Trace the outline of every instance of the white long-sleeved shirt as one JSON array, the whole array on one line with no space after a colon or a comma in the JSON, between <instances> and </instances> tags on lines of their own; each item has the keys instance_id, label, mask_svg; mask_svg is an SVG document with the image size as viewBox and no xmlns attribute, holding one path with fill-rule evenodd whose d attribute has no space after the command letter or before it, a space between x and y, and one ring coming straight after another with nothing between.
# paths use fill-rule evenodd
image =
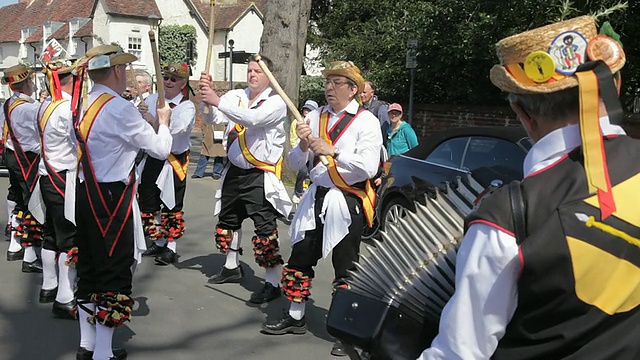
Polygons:
<instances>
[{"instance_id":1,"label":"white long-sleeved shirt","mask_svg":"<svg viewBox=\"0 0 640 360\"><path fill-rule=\"evenodd\" d=\"M194 126L196 113L195 104L191 101L186 101L182 102L183 96L180 92L177 96L172 99L165 99L169 106L176 105L172 108L171 121L169 129L173 139L171 152L175 154L181 154L190 149L190 136ZM159 94L155 93L148 96L145 100L151 115L156 116L156 110L158 95Z\"/></svg>"},{"instance_id":2,"label":"white long-sleeved shirt","mask_svg":"<svg viewBox=\"0 0 640 360\"><path fill-rule=\"evenodd\" d=\"M13 110L10 118L11 128L17 140L24 151L35 152L40 152L40 140L37 122L38 111L41 104L37 102L31 97L19 92L14 92L8 100L10 104L19 98L29 102L26 104L20 105ZM14 145L10 135L8 135L5 147L15 151ZM4 111L0 111L0 115L4 124L5 119Z\"/></svg>"},{"instance_id":3,"label":"white long-sleeved shirt","mask_svg":"<svg viewBox=\"0 0 640 360\"><path fill-rule=\"evenodd\" d=\"M45 158L52 168L57 172L76 169L77 165L77 144L73 122L71 107L71 95L63 91L62 95L65 102L57 106L51 114L44 130L41 155L42 155L39 166L39 174L45 176L48 174L44 163ZM40 122L43 114L51 101L48 100L40 108L38 122Z\"/></svg>"},{"instance_id":4,"label":"white long-sleeved shirt","mask_svg":"<svg viewBox=\"0 0 640 360\"><path fill-rule=\"evenodd\" d=\"M518 256L518 246L514 237L502 230L484 223L475 223L470 226L461 243L456 259L456 291L443 310L439 328L439 333L430 346L417 360L456 359L472 360L477 359L490 359L504 334L516 310L518 301L517 284L521 266ZM531 148L524 161L523 168L525 177L529 176L550 167L581 144L579 125L571 125L551 132L541 139ZM624 130L618 126L610 125L608 117L602 117L600 122L603 135L625 135Z\"/></svg>"},{"instance_id":5,"label":"white long-sleeved shirt","mask_svg":"<svg viewBox=\"0 0 640 360\"><path fill-rule=\"evenodd\" d=\"M166 125L160 125L157 135L151 125L144 120L135 106L123 98L113 90L101 84L95 84L89 95L89 107L102 93L108 93L116 97L107 103L98 114L91 129L87 142L97 182L114 182L119 181L127 183L138 151L143 149L152 156L159 159L166 159L171 151L172 139L169 129ZM79 177L84 180L84 173L80 168Z\"/></svg>"}]
</instances>

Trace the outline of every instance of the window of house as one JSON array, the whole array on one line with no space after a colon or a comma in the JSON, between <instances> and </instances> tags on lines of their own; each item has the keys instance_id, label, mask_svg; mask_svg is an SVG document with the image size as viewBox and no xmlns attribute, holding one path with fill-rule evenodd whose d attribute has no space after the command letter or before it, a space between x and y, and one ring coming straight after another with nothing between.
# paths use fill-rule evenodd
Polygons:
<instances>
[{"instance_id":1,"label":"window of house","mask_svg":"<svg viewBox=\"0 0 640 360\"><path fill-rule=\"evenodd\" d=\"M142 41L141 37L133 36L129 36L128 39L128 44L127 51L132 54L136 56L140 59L141 58L142 48Z\"/></svg>"}]
</instances>

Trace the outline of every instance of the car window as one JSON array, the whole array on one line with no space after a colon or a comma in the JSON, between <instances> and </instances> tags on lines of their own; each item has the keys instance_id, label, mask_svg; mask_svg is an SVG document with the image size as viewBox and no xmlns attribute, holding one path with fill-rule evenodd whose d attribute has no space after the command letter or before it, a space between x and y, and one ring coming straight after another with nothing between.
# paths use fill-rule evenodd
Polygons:
<instances>
[{"instance_id":1,"label":"car window","mask_svg":"<svg viewBox=\"0 0 640 360\"><path fill-rule=\"evenodd\" d=\"M492 176L496 179L508 181L518 179L522 179L522 167L526 153L521 147L516 144L506 140L489 137L472 137L464 155L462 168L469 171L473 174ZM494 179L486 179L490 181Z\"/></svg>"},{"instance_id":2,"label":"car window","mask_svg":"<svg viewBox=\"0 0 640 360\"><path fill-rule=\"evenodd\" d=\"M457 138L449 139L438 146L429 154L425 160L437 164L451 167L460 168L462 162L462 158L465 151L469 137L459 137Z\"/></svg>"}]
</instances>

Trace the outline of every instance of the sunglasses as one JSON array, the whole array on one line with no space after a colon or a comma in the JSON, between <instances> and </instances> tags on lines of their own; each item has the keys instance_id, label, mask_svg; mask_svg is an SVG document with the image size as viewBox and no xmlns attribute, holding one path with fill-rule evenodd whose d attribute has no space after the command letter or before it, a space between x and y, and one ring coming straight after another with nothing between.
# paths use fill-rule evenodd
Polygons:
<instances>
[{"instance_id":1,"label":"sunglasses","mask_svg":"<svg viewBox=\"0 0 640 360\"><path fill-rule=\"evenodd\" d=\"M163 78L165 81L169 81L174 82L174 83L178 81L178 79L172 76L171 77L167 76L163 76Z\"/></svg>"}]
</instances>

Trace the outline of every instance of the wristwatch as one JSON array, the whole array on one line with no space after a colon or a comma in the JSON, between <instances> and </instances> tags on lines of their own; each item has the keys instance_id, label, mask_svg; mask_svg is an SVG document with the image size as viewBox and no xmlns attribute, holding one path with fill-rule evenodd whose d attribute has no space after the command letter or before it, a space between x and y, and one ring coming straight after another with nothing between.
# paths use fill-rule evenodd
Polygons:
<instances>
[{"instance_id":1,"label":"wristwatch","mask_svg":"<svg viewBox=\"0 0 640 360\"><path fill-rule=\"evenodd\" d=\"M341 152L339 148L335 147L334 148L334 153L333 158L336 159L337 159Z\"/></svg>"}]
</instances>

